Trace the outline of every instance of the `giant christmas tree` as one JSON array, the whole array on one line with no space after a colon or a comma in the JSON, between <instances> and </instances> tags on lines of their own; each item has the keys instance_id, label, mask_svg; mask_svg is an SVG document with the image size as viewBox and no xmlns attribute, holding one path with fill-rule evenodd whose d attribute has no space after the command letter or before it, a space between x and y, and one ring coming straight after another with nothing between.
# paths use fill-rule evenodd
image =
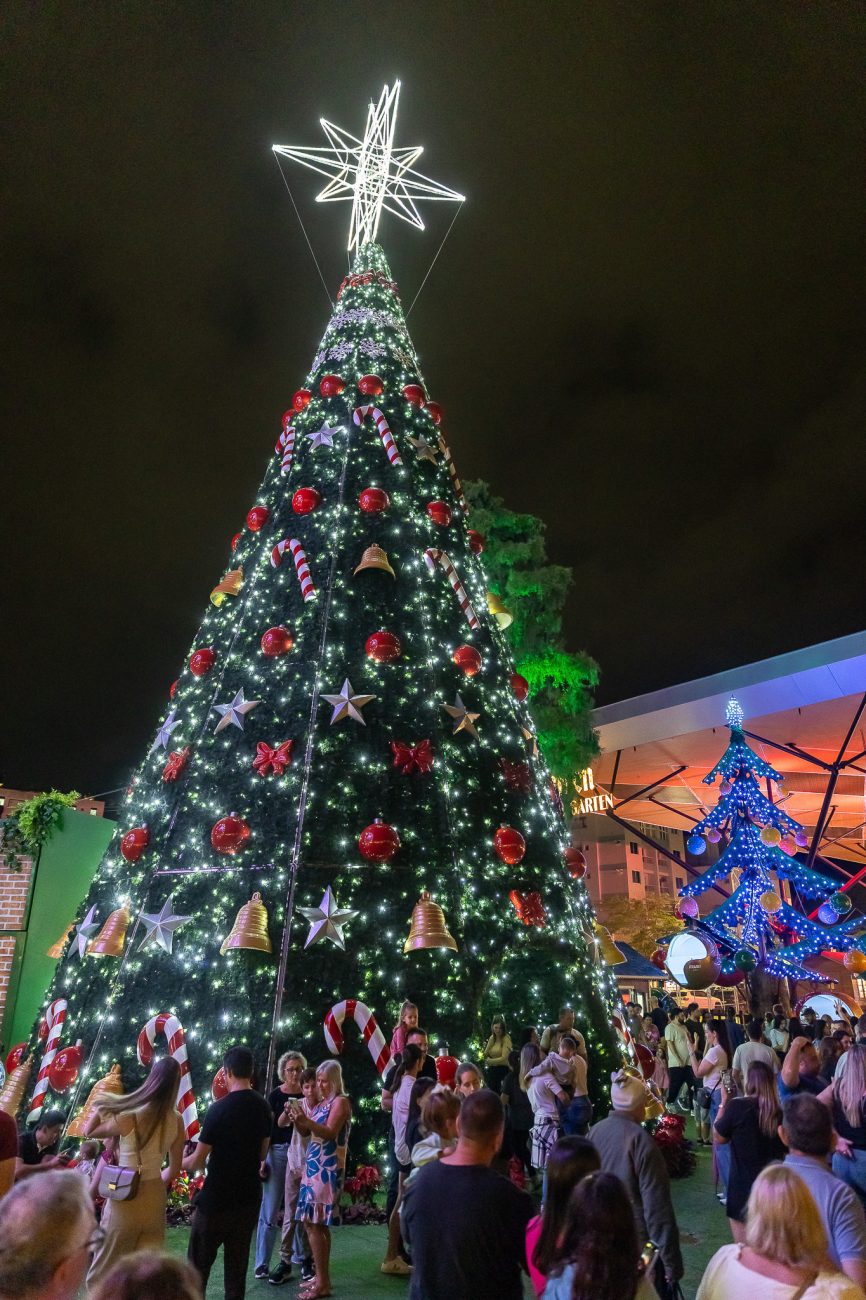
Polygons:
<instances>
[{"instance_id":1,"label":"giant christmas tree","mask_svg":"<svg viewBox=\"0 0 866 1300\"><path fill-rule=\"evenodd\" d=\"M327 1055L322 1018L344 999L357 999L376 1015L387 1038L401 999L417 1001L423 1026L454 1053L476 1055L488 1015L501 1009L515 1029L554 1016L563 1000L574 1004L597 1087L610 1063L609 1001L614 981L597 958L586 888L569 874L566 830L500 625L507 617L486 589L480 534L472 531L437 404L429 399L389 266L375 238L382 207L415 220L417 199L458 197L411 171L412 151L392 148L396 90L384 92L361 142L340 133L330 196L352 198L354 260L310 369L284 417L260 492L228 548L224 567L145 757L131 782L117 835L98 870L46 999L49 1044L32 1044L41 1079L31 1111L56 1097L52 1082L63 1082L52 1051L81 1039L82 1062L76 1086L60 1097L73 1113L91 1086L119 1061L127 1088L142 1076L136 1044L188 1053L193 1095L202 1111L226 1046L241 1040L253 1047L263 1086L271 1078L276 1054L292 1045L317 1060ZM356 1107L377 1109L371 1056L349 1031L344 1056ZM285 151L327 172L329 150Z\"/></svg>"}]
</instances>

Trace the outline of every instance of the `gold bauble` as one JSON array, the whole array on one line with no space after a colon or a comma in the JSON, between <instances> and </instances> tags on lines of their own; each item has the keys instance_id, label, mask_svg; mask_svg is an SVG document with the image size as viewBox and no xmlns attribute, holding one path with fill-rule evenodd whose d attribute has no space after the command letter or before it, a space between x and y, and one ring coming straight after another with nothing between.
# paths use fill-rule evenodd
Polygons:
<instances>
[{"instance_id":1,"label":"gold bauble","mask_svg":"<svg viewBox=\"0 0 866 1300\"><path fill-rule=\"evenodd\" d=\"M761 905L768 914L773 914L779 911L782 906L782 900L780 896L776 891L771 889L766 891L760 896L759 901Z\"/></svg>"},{"instance_id":2,"label":"gold bauble","mask_svg":"<svg viewBox=\"0 0 866 1300\"><path fill-rule=\"evenodd\" d=\"M844 954L843 963L844 967L850 972L854 974L859 975L866 971L866 954L857 948L853 948Z\"/></svg>"},{"instance_id":3,"label":"gold bauble","mask_svg":"<svg viewBox=\"0 0 866 1300\"><path fill-rule=\"evenodd\" d=\"M781 832L774 826L768 825L763 828L760 834L761 841L766 845L771 846L778 845L781 839Z\"/></svg>"}]
</instances>

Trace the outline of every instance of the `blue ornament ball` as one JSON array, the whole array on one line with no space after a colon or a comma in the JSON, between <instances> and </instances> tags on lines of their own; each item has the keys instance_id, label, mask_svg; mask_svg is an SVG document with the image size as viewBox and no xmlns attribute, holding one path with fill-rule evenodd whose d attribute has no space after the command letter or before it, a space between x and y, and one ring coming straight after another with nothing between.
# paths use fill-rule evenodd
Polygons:
<instances>
[{"instance_id":1,"label":"blue ornament ball","mask_svg":"<svg viewBox=\"0 0 866 1300\"><path fill-rule=\"evenodd\" d=\"M818 911L818 918L821 923L825 925L831 925L838 920L839 915L830 902L825 902L820 907Z\"/></svg>"},{"instance_id":2,"label":"blue ornament ball","mask_svg":"<svg viewBox=\"0 0 866 1300\"><path fill-rule=\"evenodd\" d=\"M694 833L688 838L687 845L687 850L691 855L696 856L703 854L706 848L706 843L704 839L700 834Z\"/></svg>"},{"instance_id":3,"label":"blue ornament ball","mask_svg":"<svg viewBox=\"0 0 866 1300\"><path fill-rule=\"evenodd\" d=\"M835 914L840 917L846 915L851 911L853 904L851 898L845 893L840 891L833 894L828 901Z\"/></svg>"}]
</instances>

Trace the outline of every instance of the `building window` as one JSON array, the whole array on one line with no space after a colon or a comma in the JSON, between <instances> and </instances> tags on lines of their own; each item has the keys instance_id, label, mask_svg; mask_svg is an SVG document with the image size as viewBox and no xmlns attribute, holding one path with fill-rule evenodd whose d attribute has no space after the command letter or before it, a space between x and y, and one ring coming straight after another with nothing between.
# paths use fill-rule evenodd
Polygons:
<instances>
[{"instance_id":1,"label":"building window","mask_svg":"<svg viewBox=\"0 0 866 1300\"><path fill-rule=\"evenodd\" d=\"M631 854L638 854L638 843L633 841L629 843L629 850Z\"/></svg>"},{"instance_id":2,"label":"building window","mask_svg":"<svg viewBox=\"0 0 866 1300\"><path fill-rule=\"evenodd\" d=\"M685 883L682 878L676 877L676 885L677 889L683 888Z\"/></svg>"},{"instance_id":3,"label":"building window","mask_svg":"<svg viewBox=\"0 0 866 1300\"><path fill-rule=\"evenodd\" d=\"M641 884L641 874L639 870L632 870L631 874L632 882L636 884Z\"/></svg>"}]
</instances>

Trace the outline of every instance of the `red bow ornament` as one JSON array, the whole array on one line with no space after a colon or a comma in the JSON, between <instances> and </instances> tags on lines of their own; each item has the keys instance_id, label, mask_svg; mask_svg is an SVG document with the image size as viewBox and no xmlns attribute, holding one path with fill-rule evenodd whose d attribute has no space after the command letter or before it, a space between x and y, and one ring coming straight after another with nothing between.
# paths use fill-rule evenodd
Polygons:
<instances>
[{"instance_id":1,"label":"red bow ornament","mask_svg":"<svg viewBox=\"0 0 866 1300\"><path fill-rule=\"evenodd\" d=\"M257 750L252 766L260 776L277 775L282 775L290 764L292 760L293 740L288 740L273 748L264 741L257 742Z\"/></svg>"},{"instance_id":2,"label":"red bow ornament","mask_svg":"<svg viewBox=\"0 0 866 1300\"><path fill-rule=\"evenodd\" d=\"M529 794L532 786L532 774L528 765L524 762L512 762L505 758L500 758L500 765L508 789L525 794Z\"/></svg>"},{"instance_id":3,"label":"red bow ornament","mask_svg":"<svg viewBox=\"0 0 866 1300\"><path fill-rule=\"evenodd\" d=\"M544 927L546 923L546 917L540 893L536 891L531 891L525 894L515 889L510 891L509 896L519 918L525 925L530 926Z\"/></svg>"},{"instance_id":4,"label":"red bow ornament","mask_svg":"<svg viewBox=\"0 0 866 1300\"><path fill-rule=\"evenodd\" d=\"M431 771L434 759L432 745L430 739L424 739L413 745L403 741L390 741L394 759L394 765L403 775L410 775L416 772L425 773Z\"/></svg>"},{"instance_id":5,"label":"red bow ornament","mask_svg":"<svg viewBox=\"0 0 866 1300\"><path fill-rule=\"evenodd\" d=\"M185 770L191 756L191 747L187 746L182 751L172 751L162 773L162 781L167 782L173 782L178 780Z\"/></svg>"}]
</instances>

